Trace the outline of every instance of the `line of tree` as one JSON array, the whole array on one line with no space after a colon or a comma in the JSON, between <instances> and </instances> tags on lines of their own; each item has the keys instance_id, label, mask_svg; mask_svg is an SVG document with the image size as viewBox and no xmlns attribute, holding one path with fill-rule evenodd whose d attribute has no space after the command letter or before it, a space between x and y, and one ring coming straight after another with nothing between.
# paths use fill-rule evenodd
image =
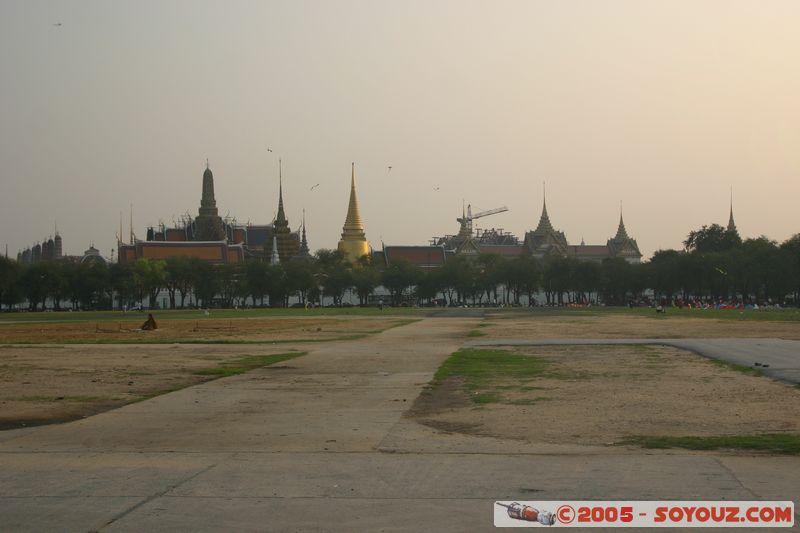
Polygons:
<instances>
[{"instance_id":1,"label":"line of tree","mask_svg":"<svg viewBox=\"0 0 800 533\"><path fill-rule=\"evenodd\" d=\"M660 250L647 262L633 265L620 258L605 259L602 263L586 262L563 256L506 258L498 255L454 256L441 268L422 269L402 260L395 261L385 270L377 270L366 257L353 266L338 251L320 250L312 258L271 265L264 261L247 261L241 264L213 265L194 258L141 259L132 264L78 263L66 261L47 261L26 265L0 257L0 309L23 305L34 312L47 306L56 309L108 309L144 303L154 307L159 295L166 299L168 308L255 306L285 307L295 300L302 305L322 303L323 299L339 306L349 290L362 305L368 304L377 287L382 286L389 292L387 304L402 305L411 302L448 305L500 303L510 305L537 303L542 305L595 304L624 305L651 291L655 303L668 304L693 301L751 303L800 303L800 233L781 244L762 237L742 241L737 234L714 224L689 233L683 250Z\"/></svg>"}]
</instances>

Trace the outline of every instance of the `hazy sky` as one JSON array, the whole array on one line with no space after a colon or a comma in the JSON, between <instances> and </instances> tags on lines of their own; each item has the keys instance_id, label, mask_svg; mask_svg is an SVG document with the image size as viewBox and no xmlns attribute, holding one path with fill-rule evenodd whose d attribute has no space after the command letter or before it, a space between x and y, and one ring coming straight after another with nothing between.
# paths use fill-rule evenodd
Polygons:
<instances>
[{"instance_id":1,"label":"hazy sky","mask_svg":"<svg viewBox=\"0 0 800 533\"><path fill-rule=\"evenodd\" d=\"M56 222L68 253L79 254L92 243L109 257L123 210L127 234L129 205L133 204L135 234L144 239L146 227L198 209L206 157L213 171L220 215L236 216L239 222L270 223L277 205L278 157L283 158L284 198L290 224L295 230L305 207L311 249L335 247L346 214L351 161L355 161L362 214L370 244L424 244L434 235L457 232L462 200L484 209L507 205L511 211L476 221L476 226L504 228L520 237L538 224L545 179L549 214L555 227L564 231L570 243L603 243L615 233L622 201L627 228L647 257L660 248L679 247L688 232L705 224L728 222L729 190L733 185L736 222L743 236L765 235L781 241L800 231L800 2L794 1L431 1L57 1L1 0L0 19L0 246L8 245L9 255L50 235Z\"/></svg>"}]
</instances>

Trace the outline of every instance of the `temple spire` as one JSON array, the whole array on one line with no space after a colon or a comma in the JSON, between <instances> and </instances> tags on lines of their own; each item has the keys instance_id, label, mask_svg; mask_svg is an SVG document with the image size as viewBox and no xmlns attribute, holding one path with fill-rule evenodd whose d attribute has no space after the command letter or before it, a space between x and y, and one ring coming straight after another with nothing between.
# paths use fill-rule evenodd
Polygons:
<instances>
[{"instance_id":1,"label":"temple spire","mask_svg":"<svg viewBox=\"0 0 800 533\"><path fill-rule=\"evenodd\" d=\"M622 204L620 201L620 217L619 224L616 236L615 235L615 240L621 241L629 238L624 224L623 217L622 208Z\"/></svg>"},{"instance_id":2,"label":"temple spire","mask_svg":"<svg viewBox=\"0 0 800 533\"><path fill-rule=\"evenodd\" d=\"M345 230L349 229L361 231L363 233L364 229L360 214L357 197L354 170L354 162L351 165L351 189L348 210L345 223Z\"/></svg>"},{"instance_id":3,"label":"temple spire","mask_svg":"<svg viewBox=\"0 0 800 533\"><path fill-rule=\"evenodd\" d=\"M288 226L288 220L286 219L283 202L282 193L282 162L279 158L279 195L278 210L275 224L279 226Z\"/></svg>"},{"instance_id":4,"label":"temple spire","mask_svg":"<svg viewBox=\"0 0 800 533\"><path fill-rule=\"evenodd\" d=\"M361 219L358 203L355 182L354 163L351 164L351 188L348 209L340 240L338 244L338 249L343 252L348 259L354 263L362 256L369 254L369 246L365 236L363 223Z\"/></svg>"},{"instance_id":5,"label":"temple spire","mask_svg":"<svg viewBox=\"0 0 800 533\"><path fill-rule=\"evenodd\" d=\"M733 190L731 186L730 199L730 210L729 219L727 227L727 231L732 232L736 232L737 230L734 219L733 210Z\"/></svg>"},{"instance_id":6,"label":"temple spire","mask_svg":"<svg viewBox=\"0 0 800 533\"><path fill-rule=\"evenodd\" d=\"M200 210L200 215L218 215L218 213L215 199L213 173L208 166L208 160L207 162L207 167L203 174L201 203Z\"/></svg>"},{"instance_id":7,"label":"temple spire","mask_svg":"<svg viewBox=\"0 0 800 533\"><path fill-rule=\"evenodd\" d=\"M547 183L543 182L543 207L542 212L539 223L535 232L553 231L554 229L548 215L546 204L546 184Z\"/></svg>"},{"instance_id":8,"label":"temple spire","mask_svg":"<svg viewBox=\"0 0 800 533\"><path fill-rule=\"evenodd\" d=\"M195 220L195 227L194 236L195 240L208 241L218 241L226 239L225 229L222 220L219 216L214 191L214 178L207 161L207 167L203 174L201 204L198 212L198 216Z\"/></svg>"},{"instance_id":9,"label":"temple spire","mask_svg":"<svg viewBox=\"0 0 800 533\"><path fill-rule=\"evenodd\" d=\"M301 240L299 249L298 254L301 257L306 257L310 255L307 239L306 231L305 210L303 208L302 229Z\"/></svg>"}]
</instances>

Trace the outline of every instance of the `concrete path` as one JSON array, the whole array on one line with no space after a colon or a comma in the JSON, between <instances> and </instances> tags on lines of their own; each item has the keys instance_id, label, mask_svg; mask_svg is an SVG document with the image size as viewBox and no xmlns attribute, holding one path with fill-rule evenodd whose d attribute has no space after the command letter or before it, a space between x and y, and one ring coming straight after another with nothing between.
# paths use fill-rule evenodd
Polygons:
<instances>
[{"instance_id":1,"label":"concrete path","mask_svg":"<svg viewBox=\"0 0 800 533\"><path fill-rule=\"evenodd\" d=\"M656 338L652 339L567 339L474 341L465 344L473 346L535 346L558 345L663 345L677 347L710 358L755 368L772 378L791 383L800 383L800 341L771 338L701 339L677 339Z\"/></svg>"},{"instance_id":2,"label":"concrete path","mask_svg":"<svg viewBox=\"0 0 800 533\"><path fill-rule=\"evenodd\" d=\"M492 531L493 503L499 499L800 499L800 458L725 456L685 452L654 453L616 448L534 445L524 442L442 433L419 425L402 416L444 359L460 346L477 320L464 318L431 318L365 339L319 345L309 355L240 376L218 380L68 424L0 432L0 529L7 531L134 531Z\"/></svg>"}]
</instances>

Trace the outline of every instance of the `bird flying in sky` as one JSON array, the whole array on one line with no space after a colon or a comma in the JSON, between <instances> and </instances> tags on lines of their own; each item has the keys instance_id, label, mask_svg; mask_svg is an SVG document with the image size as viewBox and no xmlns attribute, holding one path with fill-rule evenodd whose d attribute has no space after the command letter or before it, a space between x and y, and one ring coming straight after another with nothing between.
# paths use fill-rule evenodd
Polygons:
<instances>
[{"instance_id":1,"label":"bird flying in sky","mask_svg":"<svg viewBox=\"0 0 800 533\"><path fill-rule=\"evenodd\" d=\"M314 190L315 188L319 186L319 183L318 183L314 185L310 188L310 190Z\"/></svg>"}]
</instances>

